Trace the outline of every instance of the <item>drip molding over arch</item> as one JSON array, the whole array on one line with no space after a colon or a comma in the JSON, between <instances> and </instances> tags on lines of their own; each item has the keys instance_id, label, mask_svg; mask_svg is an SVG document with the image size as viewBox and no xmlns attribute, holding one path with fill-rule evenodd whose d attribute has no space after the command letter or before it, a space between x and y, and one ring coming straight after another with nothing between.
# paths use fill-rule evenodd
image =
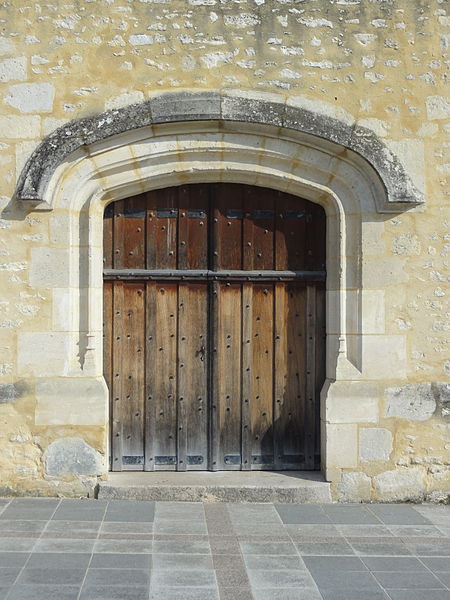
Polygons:
<instances>
[{"instance_id":1,"label":"drip molding over arch","mask_svg":"<svg viewBox=\"0 0 450 600\"><path fill-rule=\"evenodd\" d=\"M238 130L243 133L252 133L258 127L271 132L272 139L294 140L307 154L309 149L319 151L329 162L328 180L337 177L333 163L341 169L341 182L348 176L342 172L344 164L347 171L358 172L374 192L376 212L397 212L424 202L423 194L414 183L399 159L371 130L360 126L344 111L327 111L322 103L314 103L303 98L286 98L274 94L235 92L230 90L223 92L177 92L158 95L145 102L110 111L69 123L46 137L36 149L22 171L16 190L16 198L35 210L51 210L54 206L54 183L64 166L68 167L82 155L89 156L93 147L106 142L110 147L130 143L123 141L130 135L155 140L161 124L182 123L214 123L217 131ZM201 150L195 148L194 138L191 153L200 160ZM299 165L304 159L301 152L295 158ZM141 154L139 160L146 162L145 154Z\"/></svg>"}]
</instances>

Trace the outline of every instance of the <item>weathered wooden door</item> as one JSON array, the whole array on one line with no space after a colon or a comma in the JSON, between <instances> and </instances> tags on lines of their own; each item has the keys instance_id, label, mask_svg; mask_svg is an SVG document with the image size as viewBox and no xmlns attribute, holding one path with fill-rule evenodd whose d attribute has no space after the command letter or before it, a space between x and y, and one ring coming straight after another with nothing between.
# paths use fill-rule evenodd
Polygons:
<instances>
[{"instance_id":1,"label":"weathered wooden door","mask_svg":"<svg viewBox=\"0 0 450 600\"><path fill-rule=\"evenodd\" d=\"M315 469L319 467L319 393L325 377L325 214L320 206L274 190L235 184L195 184L159 190L110 204L104 215L104 373L110 390L111 470Z\"/></svg>"}]
</instances>

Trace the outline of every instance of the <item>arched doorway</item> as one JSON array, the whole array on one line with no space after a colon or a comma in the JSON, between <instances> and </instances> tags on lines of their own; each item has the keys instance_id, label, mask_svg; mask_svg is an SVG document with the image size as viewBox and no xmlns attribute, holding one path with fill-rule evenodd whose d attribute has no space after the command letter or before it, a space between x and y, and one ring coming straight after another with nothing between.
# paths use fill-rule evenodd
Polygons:
<instances>
[{"instance_id":1,"label":"arched doorway","mask_svg":"<svg viewBox=\"0 0 450 600\"><path fill-rule=\"evenodd\" d=\"M319 397L325 376L325 212L319 205L276 190L239 184L191 184L158 190L109 204L104 215L104 370L110 393L111 447L111 470L197 470L320 469Z\"/></svg>"}]
</instances>

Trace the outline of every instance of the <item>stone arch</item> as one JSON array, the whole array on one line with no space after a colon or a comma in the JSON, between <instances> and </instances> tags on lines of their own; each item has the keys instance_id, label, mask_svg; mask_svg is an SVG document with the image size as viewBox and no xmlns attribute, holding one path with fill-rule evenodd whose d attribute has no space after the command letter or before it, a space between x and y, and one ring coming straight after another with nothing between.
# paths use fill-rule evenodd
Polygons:
<instances>
[{"instance_id":1,"label":"stone arch","mask_svg":"<svg viewBox=\"0 0 450 600\"><path fill-rule=\"evenodd\" d=\"M423 199L396 157L370 132L349 122L317 114L310 109L260 95L256 97L205 92L166 94L144 103L68 124L47 137L36 150L25 167L18 184L16 198L32 210L51 210L51 238L57 240L58 255L67 267L67 287L61 291L70 319L64 330L63 357L57 375L73 377L64 394L79 395L78 384L86 386L86 379L102 383L102 217L105 206L110 202L150 190L184 183L229 181L279 189L321 204L327 213L327 381L323 391L323 458L328 478L337 479L336 468L350 466L340 461L339 452L332 439L326 413L329 397L340 397L339 382L372 378L365 359L370 345L363 328L363 315L370 300L363 295L364 267L362 257L363 223L378 213L399 211L421 203ZM107 411L106 386L96 385L97 403L103 403L105 419Z\"/></svg>"}]
</instances>

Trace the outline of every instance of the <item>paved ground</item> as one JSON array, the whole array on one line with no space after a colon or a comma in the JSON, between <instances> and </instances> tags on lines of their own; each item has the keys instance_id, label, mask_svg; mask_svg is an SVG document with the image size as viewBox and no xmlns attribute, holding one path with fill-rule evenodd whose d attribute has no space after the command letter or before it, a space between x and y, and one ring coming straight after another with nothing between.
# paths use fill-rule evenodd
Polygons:
<instances>
[{"instance_id":1,"label":"paved ground","mask_svg":"<svg viewBox=\"0 0 450 600\"><path fill-rule=\"evenodd\" d=\"M117 600L295 600L450 600L450 506L365 505L220 504L39 499L0 499L0 598L38 600L98 599Z\"/></svg>"}]
</instances>

